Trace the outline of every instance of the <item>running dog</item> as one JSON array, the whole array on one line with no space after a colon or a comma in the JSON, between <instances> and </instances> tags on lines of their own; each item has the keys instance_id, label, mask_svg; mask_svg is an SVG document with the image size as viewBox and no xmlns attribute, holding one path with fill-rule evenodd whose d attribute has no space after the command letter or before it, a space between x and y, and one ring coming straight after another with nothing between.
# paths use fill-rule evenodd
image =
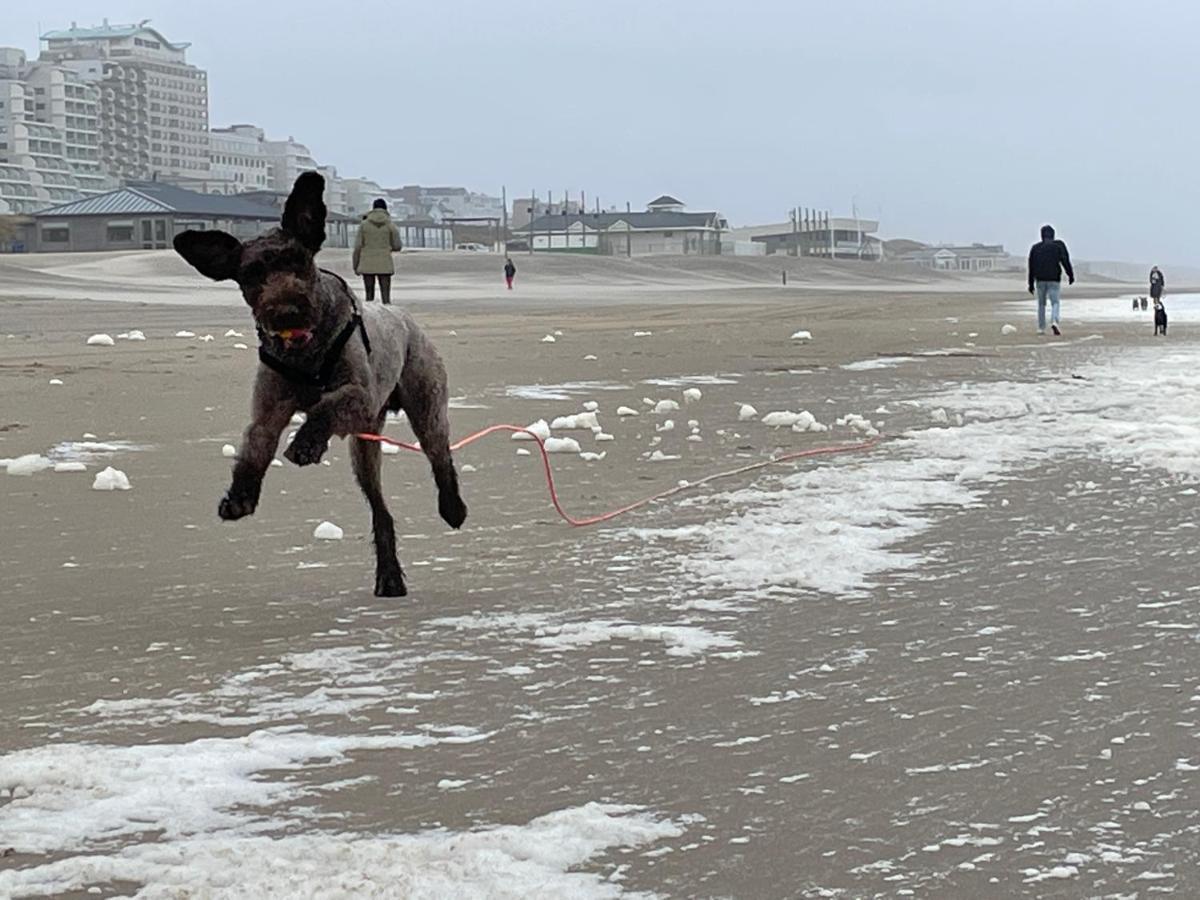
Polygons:
<instances>
[{"instance_id":1,"label":"running dog","mask_svg":"<svg viewBox=\"0 0 1200 900\"><path fill-rule=\"evenodd\" d=\"M236 520L256 512L263 478L276 452L281 434L297 410L308 414L283 456L298 466L318 464L332 437L351 437L352 468L371 509L376 559L375 596L398 597L408 592L396 551L394 523L381 488L381 445L354 435L381 432L387 412L403 410L431 466L438 493L439 514L455 530L467 517L449 444L448 395L445 367L432 343L408 314L394 306L371 304L361 310L343 278L318 268L314 259L325 239L324 178L313 171L299 175L285 205L280 226L245 243L221 231L185 231L174 238L174 249L201 274L215 281L235 280L252 312L258 332L260 361L253 390L251 423L245 431L229 487L217 510L221 520Z\"/></svg>"}]
</instances>

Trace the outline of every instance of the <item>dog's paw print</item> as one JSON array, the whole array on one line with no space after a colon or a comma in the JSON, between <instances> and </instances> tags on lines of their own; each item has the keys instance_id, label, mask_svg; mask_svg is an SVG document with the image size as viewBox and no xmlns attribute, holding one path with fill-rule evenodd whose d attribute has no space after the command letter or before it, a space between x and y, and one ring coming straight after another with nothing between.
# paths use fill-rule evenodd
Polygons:
<instances>
[{"instance_id":1,"label":"dog's paw print","mask_svg":"<svg viewBox=\"0 0 1200 900\"><path fill-rule=\"evenodd\" d=\"M221 520L232 521L254 514L257 504L257 497L236 495L230 492L223 497L218 506L218 514Z\"/></svg>"},{"instance_id":2,"label":"dog's paw print","mask_svg":"<svg viewBox=\"0 0 1200 900\"><path fill-rule=\"evenodd\" d=\"M328 443L327 438L317 438L310 435L305 435L302 429L284 453L284 457L299 467L318 463L327 449Z\"/></svg>"}]
</instances>

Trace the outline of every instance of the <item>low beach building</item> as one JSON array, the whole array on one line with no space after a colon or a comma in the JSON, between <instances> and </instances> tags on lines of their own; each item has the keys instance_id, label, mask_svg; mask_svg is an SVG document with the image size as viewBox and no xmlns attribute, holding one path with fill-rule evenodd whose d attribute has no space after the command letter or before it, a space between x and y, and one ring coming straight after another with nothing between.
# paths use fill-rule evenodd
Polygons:
<instances>
[{"instance_id":1,"label":"low beach building","mask_svg":"<svg viewBox=\"0 0 1200 900\"><path fill-rule=\"evenodd\" d=\"M733 234L736 241L763 245L766 255L812 256L843 260L882 261L883 245L877 236L879 221L852 217L817 216L810 219L801 218L796 221L735 229Z\"/></svg>"},{"instance_id":2,"label":"low beach building","mask_svg":"<svg viewBox=\"0 0 1200 900\"><path fill-rule=\"evenodd\" d=\"M718 255L722 253L722 238L730 230L727 222L718 212L686 212L683 203L666 194L649 203L645 212L578 212L537 217L529 224L513 231L514 238L536 251L584 252L605 255L645 256L650 255Z\"/></svg>"},{"instance_id":3,"label":"low beach building","mask_svg":"<svg viewBox=\"0 0 1200 900\"><path fill-rule=\"evenodd\" d=\"M117 190L35 212L28 249L37 252L89 251L170 248L175 235L186 230L223 230L241 239L249 239L279 224L282 206L271 202L261 194L255 198L199 193L160 182L133 182ZM327 247L348 247L358 220L330 213L326 222Z\"/></svg>"},{"instance_id":4,"label":"low beach building","mask_svg":"<svg viewBox=\"0 0 1200 900\"><path fill-rule=\"evenodd\" d=\"M952 245L930 246L912 250L899 255L897 259L925 268L940 271L975 272L989 272L1006 267L1009 256L1002 245L991 245L976 243L968 246L956 246Z\"/></svg>"}]
</instances>

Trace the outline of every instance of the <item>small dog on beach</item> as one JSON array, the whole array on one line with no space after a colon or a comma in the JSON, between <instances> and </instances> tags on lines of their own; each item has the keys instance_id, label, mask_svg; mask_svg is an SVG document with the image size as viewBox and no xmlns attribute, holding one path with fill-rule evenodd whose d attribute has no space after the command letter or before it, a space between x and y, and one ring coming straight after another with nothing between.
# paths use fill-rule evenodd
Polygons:
<instances>
[{"instance_id":1,"label":"small dog on beach","mask_svg":"<svg viewBox=\"0 0 1200 900\"><path fill-rule=\"evenodd\" d=\"M434 346L408 314L394 306L371 304L361 310L343 278L318 268L314 260L325 239L324 177L307 171L298 177L285 205L280 227L244 243L221 231L185 231L174 238L175 251L203 275L216 281L235 280L251 310L258 330L260 363L253 390L251 422L242 439L229 488L217 509L221 520L235 520L255 513L264 476L275 454L281 433L298 410L308 415L283 456L300 467L318 463L333 436L350 437L352 468L371 509L376 559L375 596L404 596L407 588L396 552L394 523L381 488L381 445L355 437L357 433L381 433L387 412L403 410L433 470L440 516L453 528L460 528L467 515L449 445L448 396L445 368Z\"/></svg>"},{"instance_id":2,"label":"small dog on beach","mask_svg":"<svg viewBox=\"0 0 1200 900\"><path fill-rule=\"evenodd\" d=\"M1154 333L1156 336L1160 334L1165 336L1167 332L1167 325L1168 319L1165 307L1159 299L1154 300L1154 325L1155 329Z\"/></svg>"}]
</instances>

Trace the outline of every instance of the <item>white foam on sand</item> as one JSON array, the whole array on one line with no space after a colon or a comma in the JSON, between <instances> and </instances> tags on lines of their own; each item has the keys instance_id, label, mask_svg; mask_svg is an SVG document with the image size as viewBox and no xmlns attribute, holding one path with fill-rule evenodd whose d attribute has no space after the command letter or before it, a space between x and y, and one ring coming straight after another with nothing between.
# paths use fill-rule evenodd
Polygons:
<instances>
[{"instance_id":1,"label":"white foam on sand","mask_svg":"<svg viewBox=\"0 0 1200 900\"><path fill-rule=\"evenodd\" d=\"M515 432L511 434L511 439L515 441L531 441L535 439L532 435L526 432L531 432L544 441L550 437L551 431L549 424L544 419L540 419L525 426L525 432Z\"/></svg>"},{"instance_id":2,"label":"white foam on sand","mask_svg":"<svg viewBox=\"0 0 1200 900\"><path fill-rule=\"evenodd\" d=\"M738 646L738 641L728 635L711 632L699 627L683 625L641 625L603 620L570 623L554 626L546 626L538 630L533 643L544 651L565 651L612 641L661 642L666 649L666 654L672 656L699 656L715 650L725 650Z\"/></svg>"},{"instance_id":3,"label":"white foam on sand","mask_svg":"<svg viewBox=\"0 0 1200 900\"><path fill-rule=\"evenodd\" d=\"M327 521L323 521L314 529L313 536L315 539L326 540L342 540L344 536L344 530L332 522Z\"/></svg>"},{"instance_id":4,"label":"white foam on sand","mask_svg":"<svg viewBox=\"0 0 1200 900\"><path fill-rule=\"evenodd\" d=\"M115 342L111 335L101 333L91 335L85 343L89 346L104 346L109 347L114 346Z\"/></svg>"},{"instance_id":5,"label":"white foam on sand","mask_svg":"<svg viewBox=\"0 0 1200 900\"><path fill-rule=\"evenodd\" d=\"M91 856L0 874L0 887L35 896L82 888L90 883L124 880L154 885L154 896L201 896L215 900L251 897L318 897L333 900L397 897L413 900L509 898L602 900L624 896L620 881L597 872L573 871L608 849L638 847L683 834L684 826L629 805L589 803L582 806L554 811L522 825L489 826L460 833L442 829L407 835L359 835L352 833L312 833L280 838L260 836L205 838L130 847L118 854Z\"/></svg>"},{"instance_id":6,"label":"white foam on sand","mask_svg":"<svg viewBox=\"0 0 1200 900\"><path fill-rule=\"evenodd\" d=\"M757 485L713 497L729 514L699 526L634 530L662 565L676 568L686 580L756 596L775 591L815 590L852 596L872 586L882 573L919 567L925 558L903 549L903 544L954 510L978 505L991 484L1046 461L1074 454L1106 457L1116 464L1158 468L1184 477L1200 479L1200 421L1192 410L1200 388L1200 347L1190 346L1171 353L1132 349L1107 355L1102 363L1080 366L1074 372L1031 372L1029 381L968 384L931 397L919 404L929 412L940 408L963 418L964 425L940 425L909 432L868 454L847 456L818 468L781 477L765 476ZM861 431L866 419L847 416L843 421Z\"/></svg>"},{"instance_id":7,"label":"white foam on sand","mask_svg":"<svg viewBox=\"0 0 1200 900\"><path fill-rule=\"evenodd\" d=\"M131 484L125 473L110 466L99 472L95 477L92 486L92 490L103 491L127 491L131 489Z\"/></svg>"},{"instance_id":8,"label":"white foam on sand","mask_svg":"<svg viewBox=\"0 0 1200 900\"><path fill-rule=\"evenodd\" d=\"M29 476L52 468L54 464L52 460L40 454L26 454L6 461L6 474L17 476Z\"/></svg>"},{"instance_id":9,"label":"white foam on sand","mask_svg":"<svg viewBox=\"0 0 1200 900\"><path fill-rule=\"evenodd\" d=\"M1068 325L1073 320L1092 322L1128 322L1131 327L1142 327L1149 333L1153 330L1153 309L1148 300L1148 310L1134 312L1130 306L1134 296L1148 296L1148 290L1135 295L1131 294L1107 298L1081 298L1071 297L1063 301L1064 324ZM1168 293L1162 300L1167 310L1170 324L1200 322L1200 293ZM1006 304L1006 312L1012 315L1024 315L1032 323L1036 305L1031 300Z\"/></svg>"},{"instance_id":10,"label":"white foam on sand","mask_svg":"<svg viewBox=\"0 0 1200 900\"><path fill-rule=\"evenodd\" d=\"M571 438L563 438L549 437L544 440L544 448L547 453L572 453L576 454L580 453L581 447L577 441Z\"/></svg>"},{"instance_id":11,"label":"white foam on sand","mask_svg":"<svg viewBox=\"0 0 1200 900\"><path fill-rule=\"evenodd\" d=\"M11 753L0 760L0 786L18 794L0 808L0 843L21 853L54 854L53 861L0 871L0 896L52 896L122 880L146 886L152 896L205 896L214 900L255 896L346 898L401 896L413 898L558 897L606 898L621 896L620 882L603 871L573 871L608 849L639 846L682 835L685 826L631 805L591 803L550 812L521 825L485 826L460 833L439 829L412 834L364 834L337 829L338 819L322 820L292 805L330 789L306 782L301 770L343 766L351 753L414 752L439 744L478 742L488 737L463 728L440 736L422 734L320 735L298 727L266 729L236 738L207 738L184 743L131 746L61 743Z\"/></svg>"},{"instance_id":12,"label":"white foam on sand","mask_svg":"<svg viewBox=\"0 0 1200 900\"><path fill-rule=\"evenodd\" d=\"M586 395L593 392L627 390L630 386L606 381L575 381L546 385L512 385L506 387L505 394L510 397L531 400L568 400L576 396Z\"/></svg>"}]
</instances>

